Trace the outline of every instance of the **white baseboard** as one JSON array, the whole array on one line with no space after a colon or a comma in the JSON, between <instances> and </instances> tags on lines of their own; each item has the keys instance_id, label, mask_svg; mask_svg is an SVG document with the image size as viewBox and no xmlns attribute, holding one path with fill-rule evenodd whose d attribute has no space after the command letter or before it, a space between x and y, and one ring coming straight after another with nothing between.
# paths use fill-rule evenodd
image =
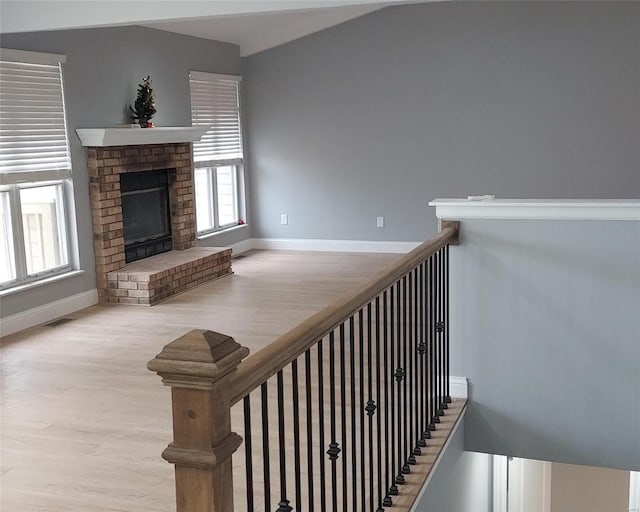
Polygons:
<instances>
[{"instance_id":1,"label":"white baseboard","mask_svg":"<svg viewBox=\"0 0 640 512\"><path fill-rule=\"evenodd\" d=\"M379 241L353 240L309 239L263 238L250 238L230 245L233 255L238 255L253 249L270 250L322 251L327 252L352 252L375 253L405 253L409 252L418 246L420 242Z\"/></svg>"},{"instance_id":2,"label":"white baseboard","mask_svg":"<svg viewBox=\"0 0 640 512\"><path fill-rule=\"evenodd\" d=\"M52 320L98 303L98 293L97 289L79 293L35 308L2 318L0 318L0 336L5 336L30 327Z\"/></svg>"},{"instance_id":3,"label":"white baseboard","mask_svg":"<svg viewBox=\"0 0 640 512\"><path fill-rule=\"evenodd\" d=\"M468 383L467 378L463 377L449 376L449 386L450 396L456 398L461 398L468 399Z\"/></svg>"},{"instance_id":4,"label":"white baseboard","mask_svg":"<svg viewBox=\"0 0 640 512\"><path fill-rule=\"evenodd\" d=\"M315 251L340 252L397 253L408 253L421 243L419 242L377 241L355 240L305 239L255 238L250 238L231 245L232 253L236 255L255 249ZM5 336L41 323L46 322L92 305L98 302L98 291L94 289L59 300L52 303L0 319L0 335ZM452 384L451 388L452 396L463 397L463 395L455 394L457 387ZM466 379L463 386L466 394ZM457 386L462 385L456 381Z\"/></svg>"},{"instance_id":5,"label":"white baseboard","mask_svg":"<svg viewBox=\"0 0 640 512\"><path fill-rule=\"evenodd\" d=\"M254 248L253 243L254 239L250 238L236 243L229 246L232 250L232 256L238 255L248 251Z\"/></svg>"},{"instance_id":6,"label":"white baseboard","mask_svg":"<svg viewBox=\"0 0 640 512\"><path fill-rule=\"evenodd\" d=\"M257 249L288 250L313 251L344 252L394 253L406 253L412 250L418 246L420 242L375 241L357 240L304 239L259 238L252 239L252 248Z\"/></svg>"}]
</instances>

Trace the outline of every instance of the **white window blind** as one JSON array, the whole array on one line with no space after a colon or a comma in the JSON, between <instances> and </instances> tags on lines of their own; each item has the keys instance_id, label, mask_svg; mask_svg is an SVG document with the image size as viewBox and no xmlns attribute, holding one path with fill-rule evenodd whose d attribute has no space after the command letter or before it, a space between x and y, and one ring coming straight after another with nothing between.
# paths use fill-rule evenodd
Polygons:
<instances>
[{"instance_id":1,"label":"white window blind","mask_svg":"<svg viewBox=\"0 0 640 512\"><path fill-rule=\"evenodd\" d=\"M243 157L239 103L239 88L240 76L212 74L213 73L190 72L190 82L192 125L205 125L211 127L200 140L193 143L194 159L197 167L214 166L223 163L241 163Z\"/></svg>"},{"instance_id":2,"label":"white window blind","mask_svg":"<svg viewBox=\"0 0 640 512\"><path fill-rule=\"evenodd\" d=\"M66 132L61 64L64 60L64 56L14 50L1 49L0 54L0 184L43 181L69 178L71 174L71 163Z\"/></svg>"}]
</instances>

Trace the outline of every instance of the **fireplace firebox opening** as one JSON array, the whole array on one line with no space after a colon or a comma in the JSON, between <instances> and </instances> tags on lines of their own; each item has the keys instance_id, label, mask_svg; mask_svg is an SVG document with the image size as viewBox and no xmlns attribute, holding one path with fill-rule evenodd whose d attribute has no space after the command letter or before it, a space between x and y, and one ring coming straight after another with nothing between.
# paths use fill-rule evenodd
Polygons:
<instances>
[{"instance_id":1,"label":"fireplace firebox opening","mask_svg":"<svg viewBox=\"0 0 640 512\"><path fill-rule=\"evenodd\" d=\"M171 219L169 201L169 188L172 176L175 180L175 170L162 169L149 171L124 173L120 175L120 182L124 231L125 253L125 259L127 263L172 250Z\"/></svg>"}]
</instances>

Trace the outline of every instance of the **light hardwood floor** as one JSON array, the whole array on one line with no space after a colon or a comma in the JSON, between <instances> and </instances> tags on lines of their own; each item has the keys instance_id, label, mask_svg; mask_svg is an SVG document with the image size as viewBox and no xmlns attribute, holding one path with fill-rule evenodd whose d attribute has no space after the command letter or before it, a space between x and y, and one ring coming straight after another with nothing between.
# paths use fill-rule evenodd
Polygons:
<instances>
[{"instance_id":1,"label":"light hardwood floor","mask_svg":"<svg viewBox=\"0 0 640 512\"><path fill-rule=\"evenodd\" d=\"M173 467L159 457L171 437L170 395L157 376L146 369L146 363L167 343L195 327L227 333L254 352L357 285L362 283L397 259L398 255L384 255L261 251L233 261L235 274L192 290L151 308L128 306L99 305L67 316L74 320L55 327L39 326L2 339L2 370L0 452L2 463L0 509L4 512L59 512L174 511Z\"/></svg>"}]
</instances>

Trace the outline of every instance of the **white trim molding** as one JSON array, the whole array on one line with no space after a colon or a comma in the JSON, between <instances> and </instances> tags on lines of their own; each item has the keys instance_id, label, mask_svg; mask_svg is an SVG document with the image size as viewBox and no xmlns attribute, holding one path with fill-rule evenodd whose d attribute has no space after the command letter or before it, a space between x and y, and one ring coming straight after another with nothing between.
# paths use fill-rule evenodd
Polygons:
<instances>
[{"instance_id":1,"label":"white trim molding","mask_svg":"<svg viewBox=\"0 0 640 512\"><path fill-rule=\"evenodd\" d=\"M4 61L35 64L54 65L61 63L65 63L66 59L65 55L29 51L4 48L0 48L0 59Z\"/></svg>"},{"instance_id":2,"label":"white trim molding","mask_svg":"<svg viewBox=\"0 0 640 512\"><path fill-rule=\"evenodd\" d=\"M230 80L238 82L241 82L243 76L239 75L224 74L207 72L195 71L189 71L189 78L195 80L207 81L211 81L219 79Z\"/></svg>"},{"instance_id":3,"label":"white trim molding","mask_svg":"<svg viewBox=\"0 0 640 512\"><path fill-rule=\"evenodd\" d=\"M630 471L630 480L629 503L629 512L640 512L640 472Z\"/></svg>"},{"instance_id":4,"label":"white trim molding","mask_svg":"<svg viewBox=\"0 0 640 512\"><path fill-rule=\"evenodd\" d=\"M85 308L94 305L98 303L98 293L97 289L92 289L35 308L2 318L0 318L0 336L4 336L44 323Z\"/></svg>"},{"instance_id":5,"label":"white trim molding","mask_svg":"<svg viewBox=\"0 0 640 512\"><path fill-rule=\"evenodd\" d=\"M380 241L350 240L308 239L254 238L252 244L254 249L290 250L311 251L344 252L393 253L406 253L417 247L420 243L416 242Z\"/></svg>"},{"instance_id":6,"label":"white trim molding","mask_svg":"<svg viewBox=\"0 0 640 512\"><path fill-rule=\"evenodd\" d=\"M247 229L250 227L246 224L241 224L227 228L217 231L209 232L197 235L196 237L198 241L213 239L218 236L223 236L227 234L232 232ZM247 239L242 241L249 240Z\"/></svg>"},{"instance_id":7,"label":"white trim molding","mask_svg":"<svg viewBox=\"0 0 640 512\"><path fill-rule=\"evenodd\" d=\"M467 378L463 377L449 376L449 386L450 396L454 398L459 398L468 399L468 383Z\"/></svg>"},{"instance_id":8,"label":"white trim molding","mask_svg":"<svg viewBox=\"0 0 640 512\"><path fill-rule=\"evenodd\" d=\"M281 250L304 251L335 252L389 253L398 254L407 253L419 246L421 242L379 241L352 240L310 239L259 238L258 238L250 238L230 245L234 256L252 250ZM204 240L208 236L203 236L199 238Z\"/></svg>"},{"instance_id":9,"label":"white trim molding","mask_svg":"<svg viewBox=\"0 0 640 512\"><path fill-rule=\"evenodd\" d=\"M131 128L125 127L103 128L77 128L76 132L83 146L88 147L99 147L129 145L136 145L157 144L190 142L199 141L210 127L208 126L189 126L187 127L163 127L145 128L135 127Z\"/></svg>"},{"instance_id":10,"label":"white trim molding","mask_svg":"<svg viewBox=\"0 0 640 512\"><path fill-rule=\"evenodd\" d=\"M493 472L493 512L508 512L508 457L504 455L499 455L495 454L492 456Z\"/></svg>"},{"instance_id":11,"label":"white trim molding","mask_svg":"<svg viewBox=\"0 0 640 512\"><path fill-rule=\"evenodd\" d=\"M249 251L253 249L253 239L249 238L230 245L232 252L232 257L236 256Z\"/></svg>"},{"instance_id":12,"label":"white trim molding","mask_svg":"<svg viewBox=\"0 0 640 512\"><path fill-rule=\"evenodd\" d=\"M640 221L640 199L615 199L609 200L587 199L568 199L564 200L546 199L492 199L493 196L479 196L471 199L436 199L428 203L436 208L436 215L438 219L456 220L461 219L481 219L564 220L597 220Z\"/></svg>"},{"instance_id":13,"label":"white trim molding","mask_svg":"<svg viewBox=\"0 0 640 512\"><path fill-rule=\"evenodd\" d=\"M543 461L542 476L542 504L543 508L542 512L551 512L551 495L552 473L553 463L549 461Z\"/></svg>"}]
</instances>

